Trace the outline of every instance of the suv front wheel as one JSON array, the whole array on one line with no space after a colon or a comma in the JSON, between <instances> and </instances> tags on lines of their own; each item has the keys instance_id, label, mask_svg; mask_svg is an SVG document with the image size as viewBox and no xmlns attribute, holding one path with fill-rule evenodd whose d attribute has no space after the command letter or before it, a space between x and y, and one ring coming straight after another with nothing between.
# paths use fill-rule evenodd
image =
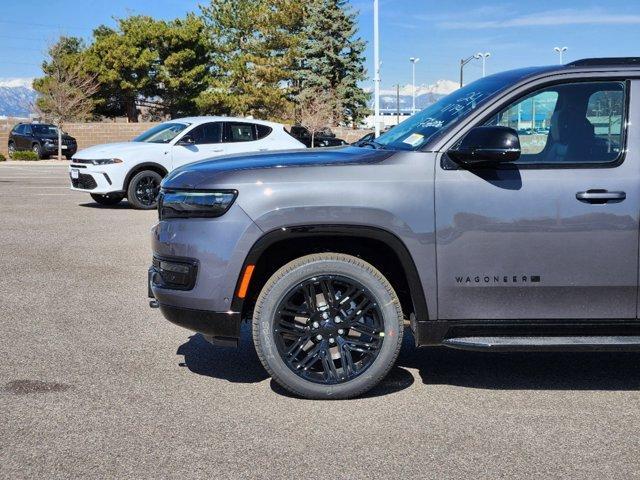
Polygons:
<instances>
[{"instance_id":1,"label":"suv front wheel","mask_svg":"<svg viewBox=\"0 0 640 480\"><path fill-rule=\"evenodd\" d=\"M160 185L163 177L157 172L150 170L144 170L134 175L130 181L127 190L127 199L130 205L137 209L143 209L147 210L156 208L157 204L157 199L160 189Z\"/></svg>"},{"instance_id":2,"label":"suv front wheel","mask_svg":"<svg viewBox=\"0 0 640 480\"><path fill-rule=\"evenodd\" d=\"M305 256L290 262L276 272L263 287L256 304L253 322L253 338L258 355L265 368L280 385L298 396L315 399L342 399L358 396L375 386L386 376L397 358L402 341L403 327L403 315L398 297L388 280L372 265L356 257L335 253L323 253Z\"/></svg>"}]
</instances>

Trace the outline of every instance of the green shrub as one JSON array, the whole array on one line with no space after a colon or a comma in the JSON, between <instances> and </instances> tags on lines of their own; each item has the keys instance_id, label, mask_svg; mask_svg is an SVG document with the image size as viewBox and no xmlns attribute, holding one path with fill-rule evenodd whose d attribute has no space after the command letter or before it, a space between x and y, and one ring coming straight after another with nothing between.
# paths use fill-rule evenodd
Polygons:
<instances>
[{"instance_id":1,"label":"green shrub","mask_svg":"<svg viewBox=\"0 0 640 480\"><path fill-rule=\"evenodd\" d=\"M12 156L13 161L14 160L35 161L39 160L39 159L38 155L34 152L29 150L30 151L15 151Z\"/></svg>"},{"instance_id":2,"label":"green shrub","mask_svg":"<svg viewBox=\"0 0 640 480\"><path fill-rule=\"evenodd\" d=\"M6 161L6 157L1 153L0 154L0 162L5 161Z\"/></svg>"}]
</instances>

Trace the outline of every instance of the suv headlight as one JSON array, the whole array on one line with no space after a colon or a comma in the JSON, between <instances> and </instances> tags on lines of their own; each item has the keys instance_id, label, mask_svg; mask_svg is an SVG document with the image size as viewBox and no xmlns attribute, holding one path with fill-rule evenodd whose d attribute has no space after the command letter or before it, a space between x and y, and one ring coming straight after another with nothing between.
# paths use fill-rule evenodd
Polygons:
<instances>
[{"instance_id":1,"label":"suv headlight","mask_svg":"<svg viewBox=\"0 0 640 480\"><path fill-rule=\"evenodd\" d=\"M95 165L101 165L116 164L123 163L123 160L116 158L113 158L109 159L99 159L91 160L92 164Z\"/></svg>"},{"instance_id":2,"label":"suv headlight","mask_svg":"<svg viewBox=\"0 0 640 480\"><path fill-rule=\"evenodd\" d=\"M197 191L191 190L168 190L162 189L158 199L158 208L160 220L173 218L207 218L218 217L224 214L230 208L238 194L236 190Z\"/></svg>"}]
</instances>

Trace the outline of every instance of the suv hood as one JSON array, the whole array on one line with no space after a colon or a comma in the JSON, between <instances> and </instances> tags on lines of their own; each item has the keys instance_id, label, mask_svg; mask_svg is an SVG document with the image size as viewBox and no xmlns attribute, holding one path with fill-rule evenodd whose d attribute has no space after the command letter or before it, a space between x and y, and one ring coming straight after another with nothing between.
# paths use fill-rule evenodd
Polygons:
<instances>
[{"instance_id":1,"label":"suv hood","mask_svg":"<svg viewBox=\"0 0 640 480\"><path fill-rule=\"evenodd\" d=\"M201 161L178 168L169 174L162 183L163 188L183 189L188 188L210 188L220 179L230 173L242 171L273 169L364 164L371 164L381 162L395 153L394 151L384 150L377 150L347 146L346 147L299 150L226 156L219 159Z\"/></svg>"},{"instance_id":2,"label":"suv hood","mask_svg":"<svg viewBox=\"0 0 640 480\"><path fill-rule=\"evenodd\" d=\"M113 143L96 145L82 150L75 154L73 158L82 159L100 159L109 158L132 155L137 155L143 152L154 152L167 149L170 146L166 144L156 144L141 142L124 142L120 143Z\"/></svg>"}]
</instances>

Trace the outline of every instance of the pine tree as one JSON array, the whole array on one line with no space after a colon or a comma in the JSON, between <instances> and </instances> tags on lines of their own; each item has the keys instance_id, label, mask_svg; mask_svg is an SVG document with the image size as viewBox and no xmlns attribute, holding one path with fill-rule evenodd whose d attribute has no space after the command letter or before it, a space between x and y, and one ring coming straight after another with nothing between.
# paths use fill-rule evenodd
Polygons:
<instances>
[{"instance_id":1,"label":"pine tree","mask_svg":"<svg viewBox=\"0 0 640 480\"><path fill-rule=\"evenodd\" d=\"M202 112L243 116L250 115L263 118L286 118L291 110L291 104L287 96L288 80L291 76L291 56L297 37L291 33L298 26L302 11L298 3L291 0L211 0L210 5L201 9L209 33L211 58L211 77L209 88L199 97L198 104Z\"/></svg>"},{"instance_id":2,"label":"pine tree","mask_svg":"<svg viewBox=\"0 0 640 480\"><path fill-rule=\"evenodd\" d=\"M332 98L336 121L357 125L368 113L366 104L369 96L359 85L366 77L364 51L367 44L357 36L356 14L346 0L310 0L305 3L299 60L296 76L296 83L299 93L309 89L321 89L328 92Z\"/></svg>"}]
</instances>

